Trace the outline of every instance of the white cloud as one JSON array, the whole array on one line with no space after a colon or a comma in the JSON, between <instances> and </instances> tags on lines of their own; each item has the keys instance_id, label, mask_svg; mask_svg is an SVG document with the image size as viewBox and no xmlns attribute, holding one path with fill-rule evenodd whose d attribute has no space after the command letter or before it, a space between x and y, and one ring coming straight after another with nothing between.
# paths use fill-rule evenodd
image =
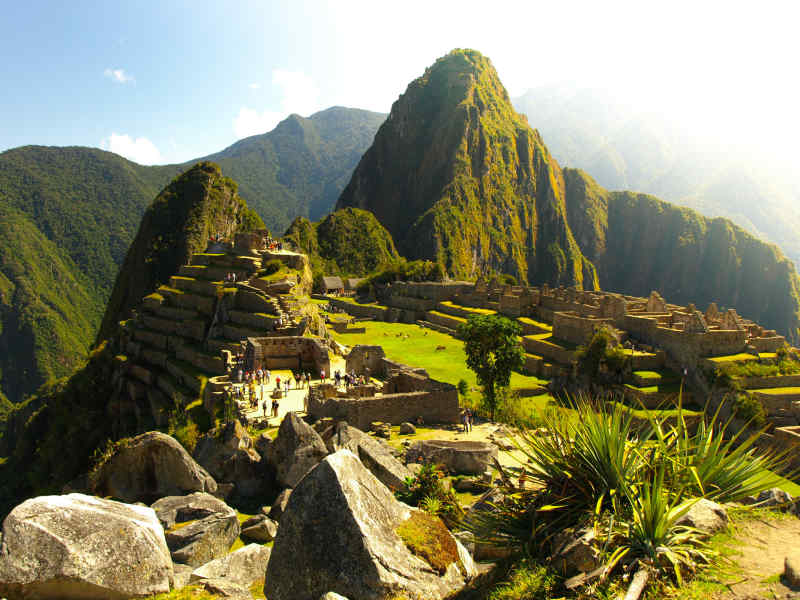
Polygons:
<instances>
[{"instance_id":1,"label":"white cloud","mask_svg":"<svg viewBox=\"0 0 800 600\"><path fill-rule=\"evenodd\" d=\"M262 88L260 87L262 86L258 83L251 83L247 86L251 89L255 89L254 90Z\"/></svg>"},{"instance_id":2,"label":"white cloud","mask_svg":"<svg viewBox=\"0 0 800 600\"><path fill-rule=\"evenodd\" d=\"M135 82L135 78L131 74L126 73L124 69L116 69L106 68L104 71L104 76L108 78L117 83L123 83Z\"/></svg>"},{"instance_id":3,"label":"white cloud","mask_svg":"<svg viewBox=\"0 0 800 600\"><path fill-rule=\"evenodd\" d=\"M303 72L275 69L272 73L272 83L280 95L279 105L281 110L265 110L261 113L256 109L242 106L233 121L233 127L237 139L267 132L271 130L282 120L290 114L296 113L306 117L320 109L319 90L313 80ZM250 84L250 89L258 89L259 84Z\"/></svg>"},{"instance_id":4,"label":"white cloud","mask_svg":"<svg viewBox=\"0 0 800 600\"><path fill-rule=\"evenodd\" d=\"M157 164L163 161L160 153L156 146L148 139L143 137L133 138L126 134L121 134L113 133L108 137L101 141L101 148L113 152L137 163L145 165Z\"/></svg>"},{"instance_id":5,"label":"white cloud","mask_svg":"<svg viewBox=\"0 0 800 600\"><path fill-rule=\"evenodd\" d=\"M234 119L233 126L235 134L238 139L271 131L286 115L280 112L266 110L262 113L246 107L242 107L237 115Z\"/></svg>"}]
</instances>

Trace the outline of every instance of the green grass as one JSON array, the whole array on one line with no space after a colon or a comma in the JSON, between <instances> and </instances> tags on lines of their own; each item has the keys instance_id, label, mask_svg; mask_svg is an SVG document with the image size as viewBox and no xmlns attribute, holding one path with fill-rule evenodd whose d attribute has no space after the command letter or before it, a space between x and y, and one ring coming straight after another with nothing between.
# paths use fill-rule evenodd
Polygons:
<instances>
[{"instance_id":1,"label":"green grass","mask_svg":"<svg viewBox=\"0 0 800 600\"><path fill-rule=\"evenodd\" d=\"M748 353L738 353L738 354L715 357L710 358L711 361L717 364L722 364L730 362L737 362L758 360L758 357Z\"/></svg>"},{"instance_id":2,"label":"green grass","mask_svg":"<svg viewBox=\"0 0 800 600\"><path fill-rule=\"evenodd\" d=\"M366 333L331 333L336 341L349 346L360 344L382 346L388 359L426 369L432 378L456 385L461 378L466 380L470 388L477 387L474 373L467 368L463 342L445 334L408 324L365 321L358 324L365 327ZM511 378L511 389L527 388L545 385L548 381L514 372ZM397 337L398 334L408 334L409 338ZM435 350L440 346L444 346L445 350Z\"/></svg>"},{"instance_id":3,"label":"green grass","mask_svg":"<svg viewBox=\"0 0 800 600\"><path fill-rule=\"evenodd\" d=\"M430 313L446 319L451 319L462 323L468 320L465 318L449 314L433 310L435 311L430 311Z\"/></svg>"},{"instance_id":4,"label":"green grass","mask_svg":"<svg viewBox=\"0 0 800 600\"><path fill-rule=\"evenodd\" d=\"M680 382L670 381L671 382L659 383L658 385L654 385L639 387L635 386L632 384L625 384L625 387L647 394L655 393L672 394L679 394L681 387Z\"/></svg>"},{"instance_id":5,"label":"green grass","mask_svg":"<svg viewBox=\"0 0 800 600\"><path fill-rule=\"evenodd\" d=\"M633 375L638 377L642 379L650 379L661 380L663 376L661 373L654 371L640 370L642 371L633 371Z\"/></svg>"},{"instance_id":6,"label":"green grass","mask_svg":"<svg viewBox=\"0 0 800 600\"><path fill-rule=\"evenodd\" d=\"M542 322L533 319L528 317L519 317L517 320L521 323L528 324L534 326L551 331L552 331L552 325Z\"/></svg>"},{"instance_id":7,"label":"green grass","mask_svg":"<svg viewBox=\"0 0 800 600\"><path fill-rule=\"evenodd\" d=\"M796 394L800 394L800 387L782 387L778 388L753 389L748 391L758 393L772 395Z\"/></svg>"},{"instance_id":8,"label":"green grass","mask_svg":"<svg viewBox=\"0 0 800 600\"><path fill-rule=\"evenodd\" d=\"M363 306L370 306L383 309L387 308L386 306L378 304L377 302L367 302L369 303L362 302L358 302L356 298L352 297L338 297L337 300L345 302L352 304Z\"/></svg>"},{"instance_id":9,"label":"green grass","mask_svg":"<svg viewBox=\"0 0 800 600\"><path fill-rule=\"evenodd\" d=\"M451 301L444 301L440 303L441 305L466 311L476 314L484 315L497 314L496 311L489 309L477 308L460 305L455 303Z\"/></svg>"}]
</instances>

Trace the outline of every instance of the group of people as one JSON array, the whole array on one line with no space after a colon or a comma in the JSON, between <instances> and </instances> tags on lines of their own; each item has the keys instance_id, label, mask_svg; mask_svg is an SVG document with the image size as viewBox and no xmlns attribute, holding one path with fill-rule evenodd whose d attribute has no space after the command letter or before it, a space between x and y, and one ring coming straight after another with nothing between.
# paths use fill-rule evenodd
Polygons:
<instances>
[{"instance_id":1,"label":"group of people","mask_svg":"<svg viewBox=\"0 0 800 600\"><path fill-rule=\"evenodd\" d=\"M237 276L235 272L227 272L225 278L225 282L228 283L236 283L237 280Z\"/></svg>"},{"instance_id":2,"label":"group of people","mask_svg":"<svg viewBox=\"0 0 800 600\"><path fill-rule=\"evenodd\" d=\"M469 408L465 408L462 412L461 417L463 429L464 434L472 431L473 415Z\"/></svg>"},{"instance_id":3,"label":"group of people","mask_svg":"<svg viewBox=\"0 0 800 600\"><path fill-rule=\"evenodd\" d=\"M282 242L278 240L272 238L271 234L267 233L264 237L264 244L265 248L271 251L282 251L283 247L282 246Z\"/></svg>"},{"instance_id":4,"label":"group of people","mask_svg":"<svg viewBox=\"0 0 800 600\"><path fill-rule=\"evenodd\" d=\"M342 373L338 370L336 370L333 377L336 387L340 387L343 383L346 389L352 386L368 384L369 378L365 375L357 375L352 369L350 373Z\"/></svg>"}]
</instances>

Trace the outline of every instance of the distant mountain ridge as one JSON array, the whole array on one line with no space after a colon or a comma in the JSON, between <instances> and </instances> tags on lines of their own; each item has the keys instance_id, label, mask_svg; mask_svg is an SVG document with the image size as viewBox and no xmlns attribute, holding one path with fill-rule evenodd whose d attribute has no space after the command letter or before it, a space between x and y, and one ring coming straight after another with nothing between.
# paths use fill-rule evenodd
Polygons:
<instances>
[{"instance_id":1,"label":"distant mountain ridge","mask_svg":"<svg viewBox=\"0 0 800 600\"><path fill-rule=\"evenodd\" d=\"M746 153L711 139L710 135L684 126L666 114L633 110L606 92L563 84L537 87L512 100L516 109L526 115L542 134L554 156L563 164L586 171L608 190L628 189L655 195L669 201L690 207L712 217L724 216L765 240L774 242L799 266L800 258L800 177L787 175Z\"/></svg>"}]
</instances>

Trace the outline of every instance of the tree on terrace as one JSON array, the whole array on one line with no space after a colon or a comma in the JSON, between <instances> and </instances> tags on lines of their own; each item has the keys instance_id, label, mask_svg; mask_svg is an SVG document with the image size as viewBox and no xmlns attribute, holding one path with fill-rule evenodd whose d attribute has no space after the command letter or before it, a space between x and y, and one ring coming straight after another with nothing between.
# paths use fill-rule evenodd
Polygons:
<instances>
[{"instance_id":1,"label":"tree on terrace","mask_svg":"<svg viewBox=\"0 0 800 600\"><path fill-rule=\"evenodd\" d=\"M467 356L467 366L475 372L478 382L483 388L483 405L489 410L493 421L498 402L497 389L509 386L512 371L521 368L524 364L524 353L519 340L521 328L518 323L498 315L474 315L459 326L459 335L464 342Z\"/></svg>"}]
</instances>

